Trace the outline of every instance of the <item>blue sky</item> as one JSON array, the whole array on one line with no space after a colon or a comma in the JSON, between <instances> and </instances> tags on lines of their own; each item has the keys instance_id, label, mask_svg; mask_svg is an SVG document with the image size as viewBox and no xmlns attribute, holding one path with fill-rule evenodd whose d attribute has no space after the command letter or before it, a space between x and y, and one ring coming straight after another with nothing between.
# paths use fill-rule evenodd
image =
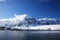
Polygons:
<instances>
[{"instance_id":1,"label":"blue sky","mask_svg":"<svg viewBox=\"0 0 60 40\"><path fill-rule=\"evenodd\" d=\"M10 18L14 16L14 14L18 14L18 15L22 14L26 14L32 17L39 18L60 18L60 0L0 0L0 18Z\"/></svg>"}]
</instances>

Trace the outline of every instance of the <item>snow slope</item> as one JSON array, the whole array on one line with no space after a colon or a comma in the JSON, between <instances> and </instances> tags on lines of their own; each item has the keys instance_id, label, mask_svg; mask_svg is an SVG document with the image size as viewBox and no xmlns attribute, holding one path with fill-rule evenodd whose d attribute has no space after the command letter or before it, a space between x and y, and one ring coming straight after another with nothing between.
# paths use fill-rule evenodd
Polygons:
<instances>
[{"instance_id":1,"label":"snow slope","mask_svg":"<svg viewBox=\"0 0 60 40\"><path fill-rule=\"evenodd\" d=\"M60 25L58 24L56 25L44 25L36 26L24 27L13 27L10 29L26 29L29 30L27 29L32 30L49 30L47 29L54 30L60 30Z\"/></svg>"}]
</instances>

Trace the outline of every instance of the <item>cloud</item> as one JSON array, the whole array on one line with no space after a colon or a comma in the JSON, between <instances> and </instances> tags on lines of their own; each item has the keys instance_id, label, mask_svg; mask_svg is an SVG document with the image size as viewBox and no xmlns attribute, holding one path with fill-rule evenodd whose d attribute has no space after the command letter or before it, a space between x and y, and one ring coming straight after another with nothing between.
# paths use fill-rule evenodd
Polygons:
<instances>
[{"instance_id":1,"label":"cloud","mask_svg":"<svg viewBox=\"0 0 60 40\"><path fill-rule=\"evenodd\" d=\"M6 2L6 0L0 0L0 2Z\"/></svg>"},{"instance_id":2,"label":"cloud","mask_svg":"<svg viewBox=\"0 0 60 40\"><path fill-rule=\"evenodd\" d=\"M0 19L0 25L9 24L16 24L21 22L24 21L27 16L27 14L17 15L16 13L13 18L4 19Z\"/></svg>"}]
</instances>

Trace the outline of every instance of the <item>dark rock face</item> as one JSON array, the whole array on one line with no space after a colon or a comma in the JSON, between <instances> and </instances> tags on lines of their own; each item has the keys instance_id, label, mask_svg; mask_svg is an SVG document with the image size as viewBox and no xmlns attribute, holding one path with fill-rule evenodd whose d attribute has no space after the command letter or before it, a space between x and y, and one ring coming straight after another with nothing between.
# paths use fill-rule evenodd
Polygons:
<instances>
[{"instance_id":1,"label":"dark rock face","mask_svg":"<svg viewBox=\"0 0 60 40\"><path fill-rule=\"evenodd\" d=\"M0 25L0 30L4 30L6 28L1 26Z\"/></svg>"}]
</instances>

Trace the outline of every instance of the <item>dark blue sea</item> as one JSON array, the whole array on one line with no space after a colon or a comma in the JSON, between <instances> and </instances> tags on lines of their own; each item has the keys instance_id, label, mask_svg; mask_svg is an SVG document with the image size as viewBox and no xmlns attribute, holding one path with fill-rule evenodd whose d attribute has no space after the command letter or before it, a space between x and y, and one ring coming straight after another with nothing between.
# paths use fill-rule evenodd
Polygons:
<instances>
[{"instance_id":1,"label":"dark blue sea","mask_svg":"<svg viewBox=\"0 0 60 40\"><path fill-rule=\"evenodd\" d=\"M60 31L2 31L1 29L0 34L0 40L60 40Z\"/></svg>"}]
</instances>

